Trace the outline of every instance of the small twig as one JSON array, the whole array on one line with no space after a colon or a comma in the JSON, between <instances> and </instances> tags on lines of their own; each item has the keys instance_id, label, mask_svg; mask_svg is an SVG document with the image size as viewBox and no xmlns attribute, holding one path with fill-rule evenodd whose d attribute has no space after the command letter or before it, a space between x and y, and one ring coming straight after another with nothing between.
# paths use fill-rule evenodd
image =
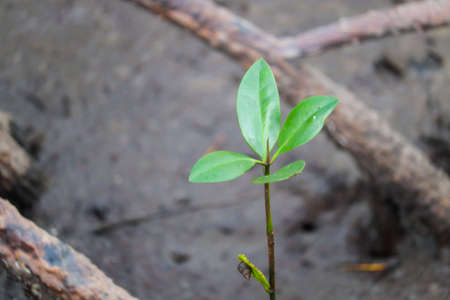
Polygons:
<instances>
[{"instance_id":1,"label":"small twig","mask_svg":"<svg viewBox=\"0 0 450 300\"><path fill-rule=\"evenodd\" d=\"M281 43L290 51L285 50L285 58L302 57L322 52L331 48L347 45L351 45L363 41L385 37L401 33L427 30L441 26L449 25L450 19L450 1L425 1L421 2L403 4L390 9L371 11L361 15L349 18L344 18L337 22L301 33L296 36L281 39Z\"/></svg>"},{"instance_id":2,"label":"small twig","mask_svg":"<svg viewBox=\"0 0 450 300\"><path fill-rule=\"evenodd\" d=\"M253 199L250 197L245 197L241 200L237 201L215 203L211 203L189 206L185 206L168 210L164 210L160 211L152 212L141 216L120 220L109 224L103 225L93 230L92 229L92 233L99 235L103 235L127 226L136 226L143 223L151 222L155 220L160 219L178 216L186 214L193 213L205 210L214 209L218 209L230 207L246 203L244 199L249 199Z\"/></svg>"},{"instance_id":3,"label":"small twig","mask_svg":"<svg viewBox=\"0 0 450 300\"><path fill-rule=\"evenodd\" d=\"M377 273L381 273L385 274L391 271L396 268L400 265L400 261L397 257L393 257L393 258L381 261L360 263L345 263L341 265L339 269L346 272L360 272Z\"/></svg>"}]
</instances>

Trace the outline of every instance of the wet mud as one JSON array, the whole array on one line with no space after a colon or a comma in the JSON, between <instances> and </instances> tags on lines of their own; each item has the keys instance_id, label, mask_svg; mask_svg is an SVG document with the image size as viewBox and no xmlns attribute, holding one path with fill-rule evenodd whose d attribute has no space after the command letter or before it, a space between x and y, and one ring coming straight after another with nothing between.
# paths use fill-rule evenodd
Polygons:
<instances>
[{"instance_id":1,"label":"wet mud","mask_svg":"<svg viewBox=\"0 0 450 300\"><path fill-rule=\"evenodd\" d=\"M249 181L263 170L255 170L233 182L207 185L187 183L187 177L194 162L206 151L222 149L252 154L241 137L235 115L235 99L237 84L243 73L240 67L224 55L213 50L186 32L125 1L53 0L2 0L0 4L0 109L11 114L19 126L16 132L30 142L22 144L35 154L36 165L48 175L47 189L33 208L32 218L37 224L86 255L117 283L141 299L264 299L266 293L254 280L246 281L236 269L238 253L244 253L267 274L263 190ZM425 299L448 299L450 295L450 251L439 249L427 238L405 234L389 197L374 189L349 155L333 145L323 134L317 139L280 159L282 163L303 159L308 163L302 175L273 186L273 218L276 235L277 279L280 299ZM449 172L450 118L450 29L445 28L428 32L398 36L335 50L305 59L345 86L389 120L390 124L428 154L436 164ZM351 0L329 1L250 1L216 1L274 34L289 35L370 10L393 6L393 1L367 1ZM16 283L2 273L0 299L25 299ZM351 266L362 262L386 263L384 271L372 272L357 270ZM99 234L98 229L128 219L135 220ZM289 108L282 104L284 117Z\"/></svg>"}]
</instances>

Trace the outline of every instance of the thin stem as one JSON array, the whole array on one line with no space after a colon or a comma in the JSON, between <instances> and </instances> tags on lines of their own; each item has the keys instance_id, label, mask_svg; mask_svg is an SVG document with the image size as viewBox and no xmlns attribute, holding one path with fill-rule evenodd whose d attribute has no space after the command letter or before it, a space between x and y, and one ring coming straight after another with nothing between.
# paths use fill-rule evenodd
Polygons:
<instances>
[{"instance_id":1,"label":"thin stem","mask_svg":"<svg viewBox=\"0 0 450 300\"><path fill-rule=\"evenodd\" d=\"M261 161L257 160L256 163L261 165L264 166L266 165L266 162Z\"/></svg>"},{"instance_id":2,"label":"thin stem","mask_svg":"<svg viewBox=\"0 0 450 300\"><path fill-rule=\"evenodd\" d=\"M277 157L280 153L279 152L280 148L279 147L270 161L269 159L270 163L273 163Z\"/></svg>"},{"instance_id":3,"label":"thin stem","mask_svg":"<svg viewBox=\"0 0 450 300\"><path fill-rule=\"evenodd\" d=\"M274 234L272 222L270 202L270 183L264 184L265 196L266 223L266 230L268 250L269 275L269 280L271 292L270 295L270 300L276 300L275 279L275 262L274 239ZM267 159L266 164L264 167L264 175L270 175L270 154L267 148ZM268 142L267 147L268 149Z\"/></svg>"}]
</instances>

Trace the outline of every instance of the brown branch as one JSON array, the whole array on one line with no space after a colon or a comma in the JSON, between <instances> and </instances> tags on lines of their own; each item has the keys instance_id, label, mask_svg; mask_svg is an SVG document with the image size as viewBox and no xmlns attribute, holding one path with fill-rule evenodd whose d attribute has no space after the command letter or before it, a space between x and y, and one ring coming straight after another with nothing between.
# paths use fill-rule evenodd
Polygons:
<instances>
[{"instance_id":1,"label":"brown branch","mask_svg":"<svg viewBox=\"0 0 450 300\"><path fill-rule=\"evenodd\" d=\"M21 177L25 175L31 164L31 160L27 154L16 142L10 135L10 117L5 113L0 111L0 190L9 191L13 188L17 180Z\"/></svg>"},{"instance_id":2,"label":"brown branch","mask_svg":"<svg viewBox=\"0 0 450 300\"><path fill-rule=\"evenodd\" d=\"M44 189L46 184L46 180L44 174L33 165L33 160L25 149L19 145L14 135L17 131L8 114L0 111L0 197L7 197L23 213L30 214L34 203L38 200L40 195Z\"/></svg>"},{"instance_id":3,"label":"brown branch","mask_svg":"<svg viewBox=\"0 0 450 300\"><path fill-rule=\"evenodd\" d=\"M252 40L252 49L264 53L266 58L272 54L286 58L302 57L321 52L327 49L379 38L406 32L431 29L450 24L450 1L444 0L437 1L427 1L403 4L390 9L371 11L358 16L342 19L338 22L307 31L293 37L279 38L264 32L250 23L242 19L236 24L232 24L230 29L220 28L221 22L210 22L209 26L215 27L218 33L226 33L227 37L221 34L205 37L216 48L225 48L227 52L235 55L242 51L250 51L246 46L246 41L234 41L229 38L235 32L238 36L240 31L247 31L248 38ZM208 2L202 3L197 0L184 1L180 0L163 1L145 0L127 0L148 8L159 14L163 15L178 24L193 30L199 37L204 38L205 32L201 29L202 21L208 15L212 8L218 16L227 15L227 10ZM179 15L177 11L190 12ZM224 41L233 43L229 45L224 45ZM194 7L189 7L192 3Z\"/></svg>"},{"instance_id":4,"label":"brown branch","mask_svg":"<svg viewBox=\"0 0 450 300\"><path fill-rule=\"evenodd\" d=\"M227 9L219 7L210 1L194 0L170 0L166 1L160 0L124 0L136 4L146 8L159 15L170 20L176 24L193 31L197 36L206 41L215 48L220 49L245 64L249 63L248 57L260 57L262 52L264 57L278 56L282 53L284 57L290 54L283 52L287 50L277 37L266 33L247 21L237 17L230 13Z\"/></svg>"},{"instance_id":5,"label":"brown branch","mask_svg":"<svg viewBox=\"0 0 450 300\"><path fill-rule=\"evenodd\" d=\"M323 74L310 67L306 67L300 76L309 76L308 88L318 94L334 94L340 99L341 103L327 122L327 133L339 146L351 153L361 168L371 175L372 179L388 194L392 195L393 199L401 209L403 216L402 220L406 221L419 232L432 235L443 245L450 245L450 178L441 170L436 168L425 155L410 143L400 134L394 131L385 120L359 100L348 90L332 81ZM299 95L304 95L300 90Z\"/></svg>"},{"instance_id":6,"label":"brown branch","mask_svg":"<svg viewBox=\"0 0 450 300\"><path fill-rule=\"evenodd\" d=\"M294 37L287 38L280 40L285 48L286 58L293 57L301 57L324 51L326 49L340 46L348 44L352 44L371 39L376 39L405 32L425 30L450 24L450 1L441 1L427 1L403 4L391 9L375 11L371 11L362 15L350 18L344 18L337 22L302 33Z\"/></svg>"},{"instance_id":7,"label":"brown branch","mask_svg":"<svg viewBox=\"0 0 450 300\"><path fill-rule=\"evenodd\" d=\"M30 299L57 299L102 300L106 299L117 300L138 300L116 285L84 256L78 253L69 246L50 235L30 221L22 217L14 207L5 200L0 199L0 253L1 263L8 273L19 280Z\"/></svg>"},{"instance_id":8,"label":"brown branch","mask_svg":"<svg viewBox=\"0 0 450 300\"><path fill-rule=\"evenodd\" d=\"M341 101L326 126L327 132L333 141L352 154L360 166L380 183L395 192L395 200L415 229L432 235L442 244L450 244L450 179L440 170L434 167L426 157L403 137L392 129L387 122L349 91L335 83L317 70L311 67L293 68L284 59L286 53L281 49L273 47L273 38L243 19L205 0L128 0L136 3L191 31L200 38L234 58L246 66L250 65L256 58L265 57L274 69L280 84L280 91L284 94L291 105L295 105L298 100L313 94L332 94L337 96Z\"/></svg>"}]
</instances>

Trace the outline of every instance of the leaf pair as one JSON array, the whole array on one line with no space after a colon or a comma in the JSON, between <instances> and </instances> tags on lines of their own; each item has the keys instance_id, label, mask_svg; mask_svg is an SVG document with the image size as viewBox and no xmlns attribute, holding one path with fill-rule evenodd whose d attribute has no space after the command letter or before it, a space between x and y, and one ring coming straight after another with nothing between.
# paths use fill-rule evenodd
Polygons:
<instances>
[{"instance_id":1,"label":"leaf pair","mask_svg":"<svg viewBox=\"0 0 450 300\"><path fill-rule=\"evenodd\" d=\"M327 117L338 103L338 99L327 96L314 96L303 101L294 108L288 116L281 130L281 116L278 90L274 76L269 66L264 60L260 59L251 66L243 77L237 93L237 115L242 135L248 144L262 160L258 160L245 155L227 151L219 151L207 154L198 161L191 170L189 181L194 182L220 182L234 179L242 175L252 168L256 163L263 164L271 163L281 154L289 151L310 141L320 132ZM252 183L265 183L281 181L300 173L305 165L304 161L299 161L288 165L270 175L255 178ZM270 153L278 140L278 148L270 162Z\"/></svg>"}]
</instances>

